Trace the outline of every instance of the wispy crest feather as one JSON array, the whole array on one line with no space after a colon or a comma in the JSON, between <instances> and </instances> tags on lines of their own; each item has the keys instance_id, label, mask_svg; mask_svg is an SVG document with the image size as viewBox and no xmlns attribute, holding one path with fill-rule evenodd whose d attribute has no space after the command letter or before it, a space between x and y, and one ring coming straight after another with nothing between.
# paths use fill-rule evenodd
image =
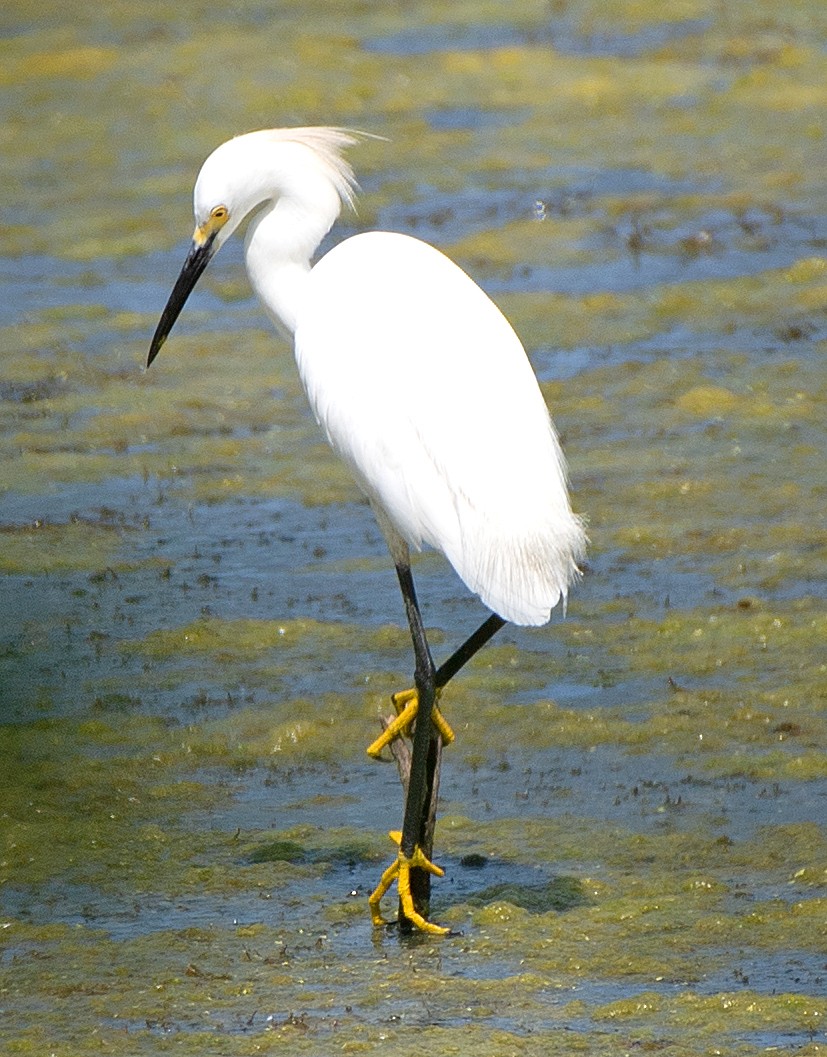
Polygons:
<instances>
[{"instance_id":1,"label":"wispy crest feather","mask_svg":"<svg viewBox=\"0 0 827 1057\"><path fill-rule=\"evenodd\" d=\"M278 142L293 142L301 144L310 149L316 154L337 190L343 203L355 209L355 199L359 189L352 167L342 153L345 149L357 145L360 139L369 138L380 138L364 132L336 127L316 126L268 130L268 136Z\"/></svg>"}]
</instances>

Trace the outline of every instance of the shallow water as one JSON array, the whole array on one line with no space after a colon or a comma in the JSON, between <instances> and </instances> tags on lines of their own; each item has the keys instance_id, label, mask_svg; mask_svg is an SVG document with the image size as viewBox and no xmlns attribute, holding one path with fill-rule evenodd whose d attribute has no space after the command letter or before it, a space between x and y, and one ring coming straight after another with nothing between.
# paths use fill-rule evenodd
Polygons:
<instances>
[{"instance_id":1,"label":"shallow water","mask_svg":"<svg viewBox=\"0 0 827 1057\"><path fill-rule=\"evenodd\" d=\"M676 1054L823 1053L827 1010L827 663L824 653L827 225L824 205L825 13L820 3L593 2L378 5L320 3L125 4L79 10L10 0L0 17L3 159L0 331L0 556L4 613L0 630L0 830L0 1049L11 1054L341 1052L521 1054L662 1052ZM327 242L375 226L414 233L447 249L496 297L523 338L565 441L576 508L589 516L590 563L563 619L542 630L506 629L452 685L443 702L459 738L444 757L433 915L455 931L445 940L372 932L364 901L392 851L385 832L402 819L397 772L363 756L391 693L409 681L411 664L395 578L371 514L315 430L291 358L250 296L236 243L208 271L152 372L142 370L149 338L187 248L192 178L211 147L246 128L315 122L357 127L386 136L352 152L364 194ZM445 656L484 615L443 561L426 553L415 569L436 656Z\"/></svg>"}]
</instances>

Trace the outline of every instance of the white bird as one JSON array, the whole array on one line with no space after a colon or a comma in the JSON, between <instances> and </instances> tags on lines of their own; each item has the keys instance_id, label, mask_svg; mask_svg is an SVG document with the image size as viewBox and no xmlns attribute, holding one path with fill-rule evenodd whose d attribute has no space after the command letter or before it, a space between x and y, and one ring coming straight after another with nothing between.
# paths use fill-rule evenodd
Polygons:
<instances>
[{"instance_id":1,"label":"white bird","mask_svg":"<svg viewBox=\"0 0 827 1057\"><path fill-rule=\"evenodd\" d=\"M206 264L245 218L253 214L245 240L245 263L252 287L278 327L293 336L297 366L312 410L333 449L342 457L371 504L395 564L406 607L415 655L415 690L394 697L402 716L368 751L374 754L417 715L403 825L398 856L370 900L374 924L382 924L378 900L397 877L403 916L427 931L447 932L420 914L410 893L411 869L440 873L422 852L433 765L427 761L432 739L453 737L435 705L436 696L453 674L507 621L522 625L543 625L577 576L586 541L583 524L570 507L564 459L551 418L520 340L495 304L456 264L425 242L400 233L372 232L349 237L311 266L312 256L346 204L352 206L357 183L342 150L355 144L359 134L331 127L262 130L234 138L217 148L204 163L194 187L195 231L192 246L152 339L147 366L154 360ZM431 658L410 571L410 551L426 544L442 552L467 586L493 613L438 671Z\"/></svg>"}]
</instances>

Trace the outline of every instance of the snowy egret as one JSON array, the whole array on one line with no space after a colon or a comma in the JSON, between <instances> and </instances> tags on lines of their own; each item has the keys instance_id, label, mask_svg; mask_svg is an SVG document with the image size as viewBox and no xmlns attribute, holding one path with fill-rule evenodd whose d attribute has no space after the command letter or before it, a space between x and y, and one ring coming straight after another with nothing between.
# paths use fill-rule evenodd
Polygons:
<instances>
[{"instance_id":1,"label":"snowy egret","mask_svg":"<svg viewBox=\"0 0 827 1057\"><path fill-rule=\"evenodd\" d=\"M352 206L357 184L343 151L357 142L359 134L332 127L253 131L220 145L205 161L194 188L195 230L192 245L153 336L146 366L155 359L196 282L216 252L244 219L253 213L245 241L246 268L254 290L278 327L293 336L297 365L311 408L334 450L342 457L370 502L395 563L413 643L415 688L393 697L400 716L368 750L373 755L415 721L402 831L391 835L399 845L397 857L369 900L374 924L383 924L378 902L396 879L402 917L423 930L440 934L449 931L426 920L427 907L411 893L411 878L441 873L422 850L434 778L434 746L453 737L435 702L444 685L504 623L544 625L576 576L586 542L583 524L570 508L564 460L552 421L521 343L502 313L466 273L430 244L400 233L368 232L345 239L311 267L311 259L345 204ZM467 586L493 613L438 670L433 663L414 587L409 552L426 544L442 552Z\"/></svg>"}]
</instances>

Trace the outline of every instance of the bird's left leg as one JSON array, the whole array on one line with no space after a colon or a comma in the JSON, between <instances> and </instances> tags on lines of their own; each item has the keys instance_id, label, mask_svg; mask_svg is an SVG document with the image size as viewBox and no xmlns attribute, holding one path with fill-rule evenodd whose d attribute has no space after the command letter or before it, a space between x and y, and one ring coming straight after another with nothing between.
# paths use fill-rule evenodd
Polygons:
<instances>
[{"instance_id":1,"label":"bird's left leg","mask_svg":"<svg viewBox=\"0 0 827 1057\"><path fill-rule=\"evenodd\" d=\"M440 667L435 674L436 697L437 701L441 691L448 682L489 640L507 622L497 614L492 614ZM391 699L397 714L396 718L390 722L382 733L365 751L371 756L378 759L383 749L402 734L407 734L418 713L419 702L416 688L394 693ZM455 741L455 734L436 705L432 708L431 719L445 745Z\"/></svg>"},{"instance_id":2,"label":"bird's left leg","mask_svg":"<svg viewBox=\"0 0 827 1057\"><path fill-rule=\"evenodd\" d=\"M397 716L387 724L382 732L366 749L366 753L375 759L381 758L382 750L400 736L409 736L411 728L419 710L419 699L416 687L391 694L391 700ZM431 712L431 721L440 735L444 744L449 744L455 740L455 734L436 703L439 697L441 687L437 686L435 700Z\"/></svg>"},{"instance_id":3,"label":"bird's left leg","mask_svg":"<svg viewBox=\"0 0 827 1057\"><path fill-rule=\"evenodd\" d=\"M409 564L398 562L396 568L405 603L415 656L415 683L418 700L418 718L414 733L402 831L398 838L399 850L395 863L384 873L379 885L369 900L374 925L383 924L378 904L392 883L397 880L400 899L400 927L415 927L432 933L445 934L450 930L427 921L431 874L441 875L442 871L429 861L433 840L434 802L438 791L439 734L431 722L436 693L436 674L417 601Z\"/></svg>"}]
</instances>

